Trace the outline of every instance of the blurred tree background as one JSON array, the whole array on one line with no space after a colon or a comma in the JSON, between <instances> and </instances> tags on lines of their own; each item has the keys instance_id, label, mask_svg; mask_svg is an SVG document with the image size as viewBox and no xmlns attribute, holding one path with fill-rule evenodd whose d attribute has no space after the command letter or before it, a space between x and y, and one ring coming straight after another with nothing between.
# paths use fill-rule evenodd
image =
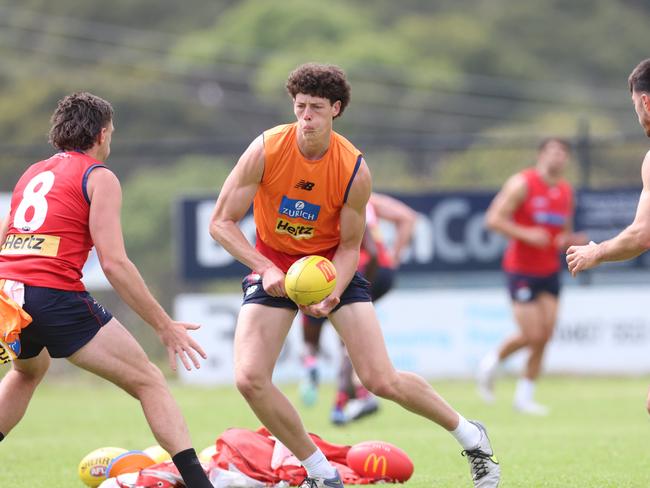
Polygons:
<instances>
[{"instance_id":1,"label":"blurred tree background","mask_svg":"<svg viewBox=\"0 0 650 488\"><path fill-rule=\"evenodd\" d=\"M533 3L501 0L375 0L262 2L253 0L152 0L100 2L93 0L3 0L0 4L0 191L10 191L27 164L51 155L46 135L56 100L73 91L88 90L112 101L116 111L113 150L109 163L124 183L124 231L130 256L168 309L174 294L199 286L178 281L174 255L174 200L189 193L216 194L237 157L263 129L292 120L291 105L283 86L289 71L306 60L338 64L347 71L352 87L352 104L335 126L366 154L377 189L410 192L435 189L497 188L510 173L533 162L536 145L543 136L558 135L583 143L582 160L590 159L588 182L583 171L581 182L593 187L638 186L640 162L648 146L630 102L626 76L648 53L643 42L650 20L650 4L637 0L541 0ZM110 295L106 298L118 316L128 314ZM232 284L209 284L210 289L235 288Z\"/></svg>"}]
</instances>

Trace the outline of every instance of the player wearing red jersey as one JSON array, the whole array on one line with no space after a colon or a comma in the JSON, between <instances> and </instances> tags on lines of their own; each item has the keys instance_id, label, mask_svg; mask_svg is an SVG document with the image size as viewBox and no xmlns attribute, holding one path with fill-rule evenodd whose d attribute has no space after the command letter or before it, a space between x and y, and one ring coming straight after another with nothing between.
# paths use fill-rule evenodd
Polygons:
<instances>
[{"instance_id":1,"label":"player wearing red jersey","mask_svg":"<svg viewBox=\"0 0 650 488\"><path fill-rule=\"evenodd\" d=\"M150 362L142 348L128 331L86 292L81 279L83 266L93 245L97 251L102 268L113 287L131 308L153 327L167 349L171 366L174 370L177 356L188 369L199 366L195 351L205 358L203 350L187 333L198 325L173 321L151 294L138 271L125 252L120 220L121 190L117 177L103 163L109 156L113 129L113 109L107 101L88 93L76 93L61 99L52 117L50 141L61 152L30 167L20 178L13 192L10 212L1 227L0 272L3 311L26 313L31 322L20 331L17 357L0 383L0 440L20 421L37 386L49 368L51 358L66 358L72 363L114 383L139 400L150 427L160 445L170 453L188 487L205 488L212 486L198 461L183 417L167 386L161 371ZM6 324L0 324L0 340L8 333Z\"/></svg>"},{"instance_id":2,"label":"player wearing red jersey","mask_svg":"<svg viewBox=\"0 0 650 488\"><path fill-rule=\"evenodd\" d=\"M581 236L573 234L573 198L571 186L563 177L570 155L570 146L566 141L550 137L540 144L536 166L516 174L509 179L491 203L486 215L486 222L488 227L509 237L510 241L503 258L503 268L506 274L515 318L520 330L502 343L498 350L487 355L480 363L478 375L479 391L484 399L489 402L494 401L493 388L495 374L498 364L516 351L525 347L530 351L522 378L518 382L514 399L514 407L524 413L543 415L548 413L547 408L534 401L534 386L540 372L544 350L553 333L557 317L559 290L560 252Z\"/></svg>"},{"instance_id":3,"label":"player wearing red jersey","mask_svg":"<svg viewBox=\"0 0 650 488\"><path fill-rule=\"evenodd\" d=\"M350 88L342 71L337 66L309 64L299 67L290 74L287 84L297 122L266 131L248 147L224 183L211 218L210 233L225 249L254 272L243 284L244 300L238 319L234 342L235 383L259 419L301 462L308 472L302 488L343 487L339 475L306 433L297 411L272 381L273 369L298 308L287 296L284 287L285 272L292 262L304 255L318 254L330 257L337 270L337 282L333 291L323 302L300 309L309 315L329 318L345 344L361 381L372 393L395 401L409 410L436 422L452 433L463 447L470 464L474 485L481 488L496 487L501 475L483 425L465 419L455 411L419 375L395 370L389 359L368 289L368 283L356 271L365 223L365 207L371 192L370 172L360 152L344 138L332 130L333 119L341 115L349 102ZM244 216L253 202L257 233L256 248L247 241L237 224Z\"/></svg>"},{"instance_id":4,"label":"player wearing red jersey","mask_svg":"<svg viewBox=\"0 0 650 488\"><path fill-rule=\"evenodd\" d=\"M583 271L596 267L605 262L628 260L638 256L650 248L650 151L645 155L642 165L641 172L643 188L639 200L635 217L632 223L619 234L613 238L598 244L591 242L587 245L570 247L567 251L566 259L569 271L574 276ZM639 123L648 137L650 137L650 59L645 59L636 66L628 78L628 84L632 100ZM649 388L646 403L648 413L650 413L650 390Z\"/></svg>"}]
</instances>

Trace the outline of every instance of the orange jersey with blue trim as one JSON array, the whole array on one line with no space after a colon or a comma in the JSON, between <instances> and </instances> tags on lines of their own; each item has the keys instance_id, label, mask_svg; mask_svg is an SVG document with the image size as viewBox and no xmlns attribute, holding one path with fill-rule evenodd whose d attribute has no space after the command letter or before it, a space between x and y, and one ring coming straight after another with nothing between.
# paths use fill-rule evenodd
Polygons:
<instances>
[{"instance_id":1,"label":"orange jersey with blue trim","mask_svg":"<svg viewBox=\"0 0 650 488\"><path fill-rule=\"evenodd\" d=\"M342 136L333 131L327 151L320 160L307 160L299 150L297 139L297 123L274 127L264 132L264 173L254 199L254 218L257 230L256 248L285 272L295 260L307 255L314 254L332 258L340 241L340 213L362 159L362 153Z\"/></svg>"}]
</instances>

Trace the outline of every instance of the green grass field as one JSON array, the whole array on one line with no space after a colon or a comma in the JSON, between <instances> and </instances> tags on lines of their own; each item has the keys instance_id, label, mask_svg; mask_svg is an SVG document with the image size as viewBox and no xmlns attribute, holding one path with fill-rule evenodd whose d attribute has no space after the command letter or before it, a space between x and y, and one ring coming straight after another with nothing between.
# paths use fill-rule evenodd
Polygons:
<instances>
[{"instance_id":1,"label":"green grass field","mask_svg":"<svg viewBox=\"0 0 650 488\"><path fill-rule=\"evenodd\" d=\"M644 410L648 379L609 379L549 378L540 383L537 397L552 408L552 415L543 419L514 414L509 405L515 382L504 379L498 386L499 399L496 405L485 408L476 397L473 384L466 382L437 382L434 387L467 417L480 419L487 425L503 470L502 487L615 488L650 488L650 418ZM85 454L98 447L111 446L140 450L155 443L136 402L114 387L83 378L77 383L47 381L38 390L23 421L0 446L0 488L83 488L76 471L78 463ZM304 421L309 430L333 442L351 444L365 440L379 439L391 442L403 448L415 462L415 472L408 487L462 488L471 486L466 462L453 438L441 429L384 401L380 413L343 428L331 426L327 417L332 390L326 386L321 393L321 401L313 408L300 408ZM230 388L193 388L174 386L173 390L187 418L197 450L210 445L223 430L232 426L256 429L259 424L235 390ZM284 389L290 398L297 401L296 387L288 386Z\"/></svg>"}]
</instances>

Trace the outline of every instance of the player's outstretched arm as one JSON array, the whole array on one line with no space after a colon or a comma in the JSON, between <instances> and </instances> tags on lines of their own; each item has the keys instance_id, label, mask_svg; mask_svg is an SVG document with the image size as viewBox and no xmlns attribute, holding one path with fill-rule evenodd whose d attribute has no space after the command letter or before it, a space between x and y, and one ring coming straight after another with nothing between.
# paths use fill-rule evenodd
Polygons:
<instances>
[{"instance_id":1,"label":"player's outstretched arm","mask_svg":"<svg viewBox=\"0 0 650 488\"><path fill-rule=\"evenodd\" d=\"M650 151L645 156L642 168L642 174L643 188L640 196L634 221L618 235L611 239L597 244L593 242L584 246L572 246L568 248L566 258L569 271L574 277L580 272L594 267L604 262L628 260L641 254L650 248Z\"/></svg>"},{"instance_id":2,"label":"player's outstretched arm","mask_svg":"<svg viewBox=\"0 0 650 488\"><path fill-rule=\"evenodd\" d=\"M191 338L187 331L200 328L195 324L173 321L150 292L136 267L129 259L125 250L120 217L122 196L119 181L112 172L104 168L97 168L91 172L88 181L88 194L91 199L89 221L90 233L96 248L101 266L108 280L123 300L145 321L153 327L167 349L171 369L176 369L176 355L180 359L186 369L190 371L192 363L197 370L200 366L196 353L206 359L206 354L198 343Z\"/></svg>"},{"instance_id":3,"label":"player's outstretched arm","mask_svg":"<svg viewBox=\"0 0 650 488\"><path fill-rule=\"evenodd\" d=\"M211 217L209 228L210 235L227 251L239 261L263 276L263 287L270 296L286 296L284 285L284 273L251 245L239 228L238 223L245 215L252 203L262 178L264 170L264 151L263 138L259 135L242 155L238 162L224 182Z\"/></svg>"}]
</instances>

